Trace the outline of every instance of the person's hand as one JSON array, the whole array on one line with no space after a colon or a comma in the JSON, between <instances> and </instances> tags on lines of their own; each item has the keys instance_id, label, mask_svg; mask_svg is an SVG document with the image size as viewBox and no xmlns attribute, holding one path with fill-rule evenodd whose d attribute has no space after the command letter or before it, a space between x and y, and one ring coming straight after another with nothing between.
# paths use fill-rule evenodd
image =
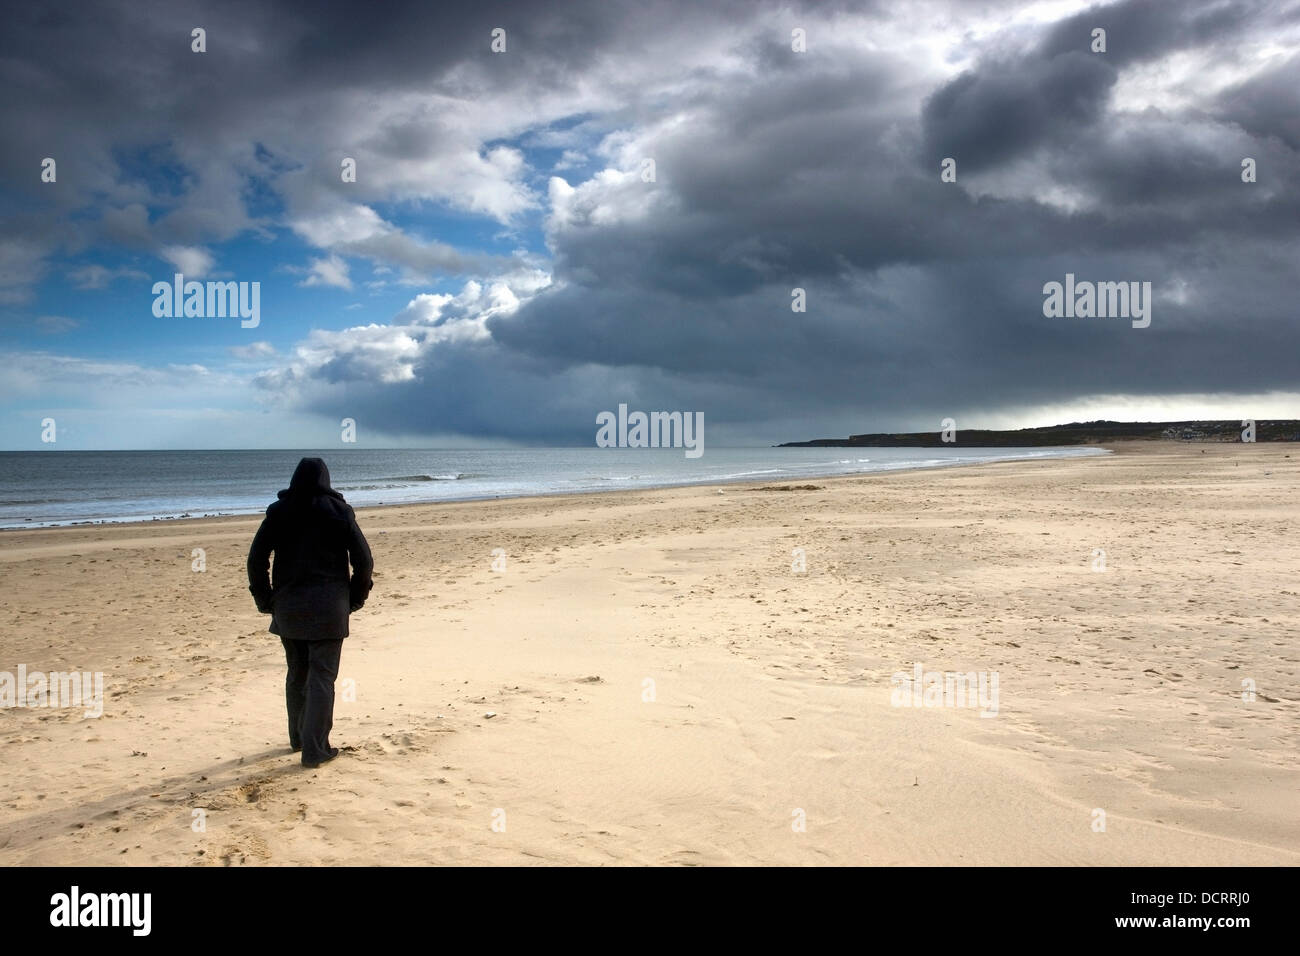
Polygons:
<instances>
[{"instance_id":1,"label":"person's hand","mask_svg":"<svg viewBox=\"0 0 1300 956\"><path fill-rule=\"evenodd\" d=\"M355 612L364 607L372 586L371 581L366 581L353 577L350 582L349 588L350 612Z\"/></svg>"},{"instance_id":2,"label":"person's hand","mask_svg":"<svg viewBox=\"0 0 1300 956\"><path fill-rule=\"evenodd\" d=\"M249 590L253 598L256 607L259 613L268 614L273 614L273 588L269 590L265 587L260 587L250 584Z\"/></svg>"}]
</instances>

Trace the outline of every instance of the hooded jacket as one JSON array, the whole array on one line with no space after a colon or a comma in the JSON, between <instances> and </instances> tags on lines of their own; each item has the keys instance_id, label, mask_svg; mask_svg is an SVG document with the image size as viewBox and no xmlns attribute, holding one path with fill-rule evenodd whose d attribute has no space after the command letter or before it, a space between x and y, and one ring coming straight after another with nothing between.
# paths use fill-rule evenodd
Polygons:
<instances>
[{"instance_id":1,"label":"hooded jacket","mask_svg":"<svg viewBox=\"0 0 1300 956\"><path fill-rule=\"evenodd\" d=\"M356 522L353 508L330 485L329 471L320 458L303 458L296 468L288 488L278 493L278 500L271 504L251 546L247 561L249 588L260 612L273 614L268 631L292 640L337 640L349 635L349 613L364 605L372 586L373 560L367 543ZM268 565L273 552L275 562L268 578Z\"/></svg>"}]
</instances>

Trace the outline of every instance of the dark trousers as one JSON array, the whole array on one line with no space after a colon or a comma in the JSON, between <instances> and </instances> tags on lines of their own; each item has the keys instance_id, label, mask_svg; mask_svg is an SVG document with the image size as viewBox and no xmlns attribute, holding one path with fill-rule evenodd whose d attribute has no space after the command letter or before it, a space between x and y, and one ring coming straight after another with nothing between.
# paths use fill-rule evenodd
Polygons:
<instances>
[{"instance_id":1,"label":"dark trousers","mask_svg":"<svg viewBox=\"0 0 1300 956\"><path fill-rule=\"evenodd\" d=\"M330 752L329 735L332 725L335 692L334 685L338 672L343 639L304 641L281 638L287 660L286 697L290 743L292 747L301 748L303 762L319 762L328 757Z\"/></svg>"}]
</instances>

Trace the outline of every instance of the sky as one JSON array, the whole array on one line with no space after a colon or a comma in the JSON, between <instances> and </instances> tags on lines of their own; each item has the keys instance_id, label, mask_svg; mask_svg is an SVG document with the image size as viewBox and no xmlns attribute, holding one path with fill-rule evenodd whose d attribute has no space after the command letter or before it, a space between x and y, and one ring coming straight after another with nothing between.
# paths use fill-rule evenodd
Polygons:
<instances>
[{"instance_id":1,"label":"sky","mask_svg":"<svg viewBox=\"0 0 1300 956\"><path fill-rule=\"evenodd\" d=\"M111 0L91 5L18 5L7 10L0 59L0 449L38 449L53 418L59 448L305 448L337 442L348 418L361 445L431 447L593 444L602 410L702 412L712 446L765 444L866 432L1033 426L1072 421L1300 417L1300 3L1283 0L1088 3L975 0L789 4L747 0L331 4ZM1150 325L1138 328L1125 317L1046 316L1044 287L1071 274L1080 282L1150 283ZM257 326L226 315L157 315L155 286L185 281L258 283Z\"/></svg>"}]
</instances>

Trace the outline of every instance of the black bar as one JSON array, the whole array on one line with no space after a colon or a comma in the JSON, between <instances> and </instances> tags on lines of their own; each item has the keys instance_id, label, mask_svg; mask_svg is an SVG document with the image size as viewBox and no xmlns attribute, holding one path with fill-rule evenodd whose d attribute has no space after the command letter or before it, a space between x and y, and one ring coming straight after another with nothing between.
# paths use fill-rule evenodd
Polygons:
<instances>
[{"instance_id":1,"label":"black bar","mask_svg":"<svg viewBox=\"0 0 1300 956\"><path fill-rule=\"evenodd\" d=\"M607 872L578 868L540 872L535 868L189 868L9 868L0 901L6 942L113 939L132 945L149 941L194 943L217 933L217 946L261 946L268 941L376 942L390 930L433 930L445 942L465 934L486 946L498 944L502 931L539 929L533 944L614 944L622 938L593 933L598 925L653 939L660 932L678 940L688 919L706 933L771 942L778 936L805 937L803 946L843 934L865 946L891 939L947 947L994 946L1016 940L1054 946L1084 940L1133 940L1145 945L1203 943L1220 947L1294 938L1297 921L1292 904L1296 871L1284 868L841 868L793 869L713 868L675 874L641 868ZM143 916L143 910L124 910L118 927L52 926L61 893L70 900L73 885L88 918L87 895L149 893L149 933L136 935L129 915ZM1135 918L1155 923L1119 925ZM1188 925L1209 918L1214 926Z\"/></svg>"}]
</instances>

